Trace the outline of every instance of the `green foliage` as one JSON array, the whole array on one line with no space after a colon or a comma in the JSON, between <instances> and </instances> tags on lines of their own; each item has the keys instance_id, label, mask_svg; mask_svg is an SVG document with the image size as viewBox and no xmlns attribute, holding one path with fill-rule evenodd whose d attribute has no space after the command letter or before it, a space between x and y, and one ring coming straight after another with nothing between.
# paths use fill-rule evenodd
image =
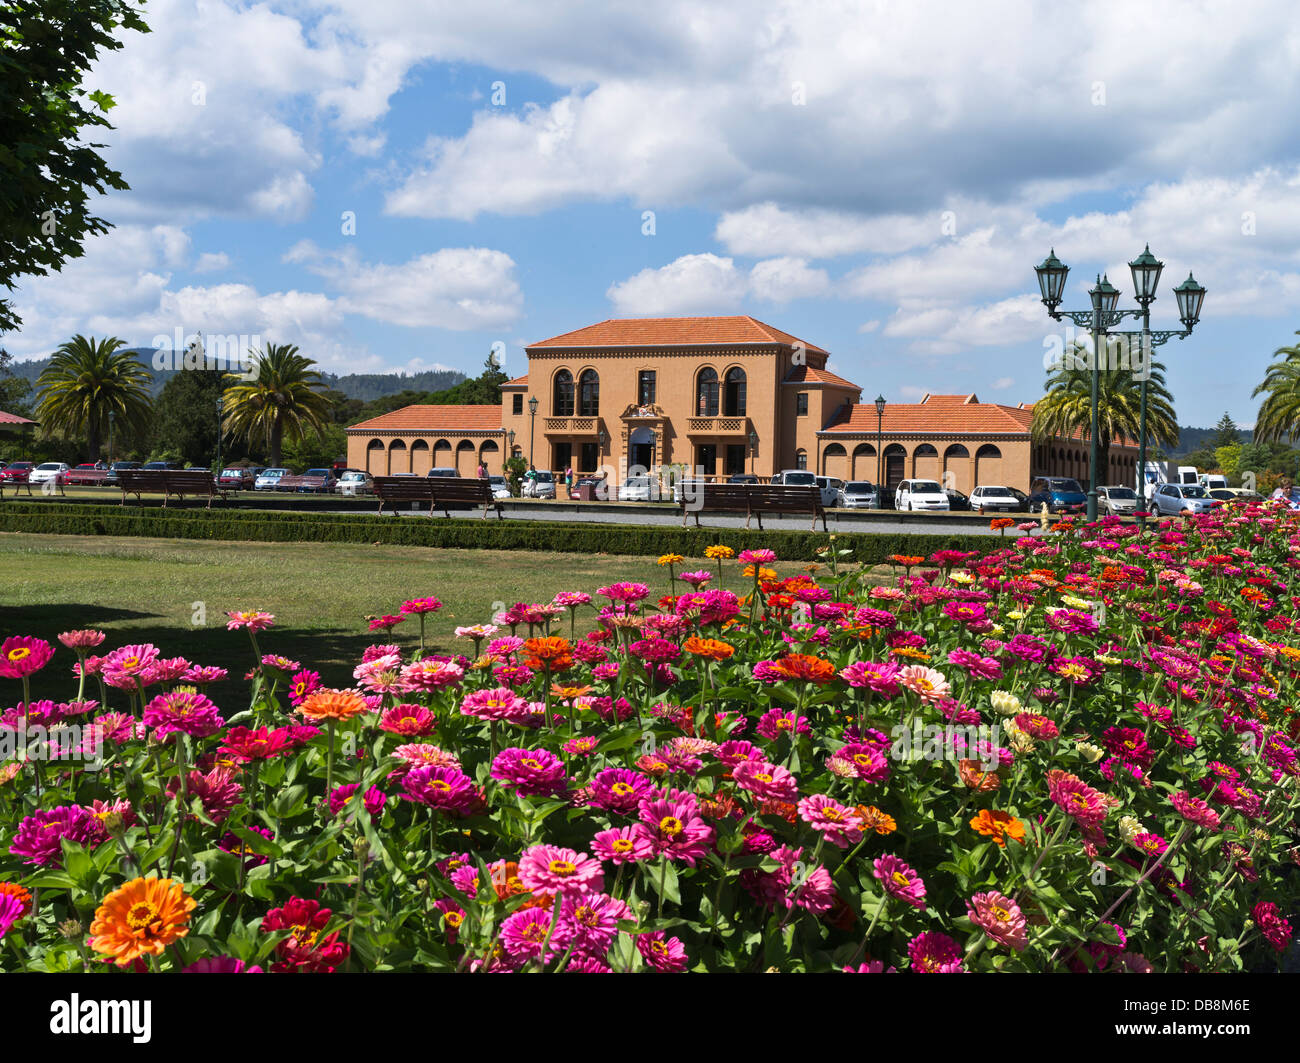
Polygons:
<instances>
[{"instance_id":1,"label":"green foliage","mask_svg":"<svg viewBox=\"0 0 1300 1063\"><path fill-rule=\"evenodd\" d=\"M1241 457L1243 449L1242 445L1236 442L1215 448L1215 465L1227 476L1235 476L1241 469Z\"/></svg>"},{"instance_id":2,"label":"green foliage","mask_svg":"<svg viewBox=\"0 0 1300 1063\"><path fill-rule=\"evenodd\" d=\"M191 464L204 465L214 462L217 445L217 402L224 389L224 373L218 370L187 370L175 373L164 387L157 401L153 435L154 444L176 452L179 458ZM226 447L223 456L233 456Z\"/></svg>"},{"instance_id":3,"label":"green foliage","mask_svg":"<svg viewBox=\"0 0 1300 1063\"><path fill-rule=\"evenodd\" d=\"M1254 439L1260 442L1278 442L1295 440L1300 434L1300 344L1278 348L1274 356L1279 360L1270 365L1263 380L1252 393L1252 397L1264 395L1256 420Z\"/></svg>"},{"instance_id":4,"label":"green foliage","mask_svg":"<svg viewBox=\"0 0 1300 1063\"><path fill-rule=\"evenodd\" d=\"M316 363L301 354L296 346L269 344L263 350L253 352L253 366L248 374L228 375L222 428L230 436L242 439L251 445L265 443L269 462L273 467L282 464L282 448L285 441L301 441L308 432L321 430L330 420L330 404L321 391L320 374L312 368Z\"/></svg>"},{"instance_id":5,"label":"green foliage","mask_svg":"<svg viewBox=\"0 0 1300 1063\"><path fill-rule=\"evenodd\" d=\"M328 424L319 432L306 434L301 440L289 440L284 446L283 463L294 470L329 466L346 455L347 441L343 428L336 424Z\"/></svg>"},{"instance_id":6,"label":"green foliage","mask_svg":"<svg viewBox=\"0 0 1300 1063\"><path fill-rule=\"evenodd\" d=\"M527 461L521 456L514 456L505 461L505 473L512 495L519 497L521 490L521 483L524 475L527 471Z\"/></svg>"},{"instance_id":7,"label":"green foliage","mask_svg":"<svg viewBox=\"0 0 1300 1063\"><path fill-rule=\"evenodd\" d=\"M11 291L20 277L58 272L67 260L82 256L85 237L107 232L111 224L90 213L90 194L128 188L120 173L108 166L96 150L105 146L92 140L96 130L112 128L104 114L115 104L111 96L84 88L83 79L101 53L124 47L122 30L148 31L137 6L124 0L14 0L0 4L0 214L0 289ZM10 299L0 299L0 332L16 330L21 323Z\"/></svg>"},{"instance_id":8,"label":"green foliage","mask_svg":"<svg viewBox=\"0 0 1300 1063\"><path fill-rule=\"evenodd\" d=\"M1229 413L1225 412L1215 426L1211 446L1215 449L1240 443L1240 433Z\"/></svg>"},{"instance_id":9,"label":"green foliage","mask_svg":"<svg viewBox=\"0 0 1300 1063\"><path fill-rule=\"evenodd\" d=\"M151 418L152 406L143 365L128 351L124 350L125 342L115 337L99 340L78 335L60 347L38 379L37 419L41 421L43 430L86 439L86 454L92 461L101 458L101 444L107 437L112 419L115 432L145 434Z\"/></svg>"},{"instance_id":10,"label":"green foliage","mask_svg":"<svg viewBox=\"0 0 1300 1063\"><path fill-rule=\"evenodd\" d=\"M15 375L12 370L13 357L4 349L0 349L0 410L20 416L31 417L30 396L32 390L31 383L23 377Z\"/></svg>"},{"instance_id":11,"label":"green foliage","mask_svg":"<svg viewBox=\"0 0 1300 1063\"><path fill-rule=\"evenodd\" d=\"M8 499L0 509L0 531L87 535L155 536L179 539L280 542L336 542L637 556L656 556L668 551L699 558L710 544L728 545L737 551L763 547L774 549L783 560L802 561L824 560L817 552L827 546L828 536L800 531L764 531L724 528L697 528L459 518L401 518L302 512L262 512L248 510L194 509L101 505ZM971 535L837 533L836 548L851 551L844 559L871 564L886 562L892 553L928 556L942 549L992 551L1000 541L992 537Z\"/></svg>"}]
</instances>

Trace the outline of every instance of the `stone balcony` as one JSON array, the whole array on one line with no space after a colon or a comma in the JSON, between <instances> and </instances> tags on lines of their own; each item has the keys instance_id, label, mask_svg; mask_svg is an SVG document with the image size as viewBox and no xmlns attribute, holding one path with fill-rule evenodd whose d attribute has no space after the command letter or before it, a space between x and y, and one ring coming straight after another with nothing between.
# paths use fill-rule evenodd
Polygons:
<instances>
[{"instance_id":1,"label":"stone balcony","mask_svg":"<svg viewBox=\"0 0 1300 1063\"><path fill-rule=\"evenodd\" d=\"M596 416L575 416L571 417L543 417L543 431L548 434L570 436L575 435L597 435L600 427L600 418Z\"/></svg>"},{"instance_id":2,"label":"stone balcony","mask_svg":"<svg viewBox=\"0 0 1300 1063\"><path fill-rule=\"evenodd\" d=\"M749 421L747 417L688 417L686 421L686 431L689 436L734 436L739 440L746 439L749 429Z\"/></svg>"}]
</instances>

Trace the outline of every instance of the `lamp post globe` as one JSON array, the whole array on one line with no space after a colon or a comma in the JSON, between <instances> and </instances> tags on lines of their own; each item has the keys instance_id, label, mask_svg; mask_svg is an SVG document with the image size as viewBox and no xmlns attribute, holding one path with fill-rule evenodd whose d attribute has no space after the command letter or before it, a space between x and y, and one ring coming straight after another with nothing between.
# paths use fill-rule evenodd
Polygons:
<instances>
[{"instance_id":1,"label":"lamp post globe","mask_svg":"<svg viewBox=\"0 0 1300 1063\"><path fill-rule=\"evenodd\" d=\"M877 509L883 509L884 488L883 479L883 449L882 445L883 437L882 429L883 421L883 413L887 403L883 395L878 395L874 403L878 417L877 448L878 465L877 474Z\"/></svg>"}]
</instances>

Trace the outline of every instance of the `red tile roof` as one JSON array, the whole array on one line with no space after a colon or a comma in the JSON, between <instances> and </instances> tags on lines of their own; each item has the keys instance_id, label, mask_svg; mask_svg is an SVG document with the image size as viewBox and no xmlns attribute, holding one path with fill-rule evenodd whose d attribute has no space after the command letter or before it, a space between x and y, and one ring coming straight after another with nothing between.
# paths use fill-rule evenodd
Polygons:
<instances>
[{"instance_id":1,"label":"red tile roof","mask_svg":"<svg viewBox=\"0 0 1300 1063\"><path fill-rule=\"evenodd\" d=\"M855 391L862 391L861 387L829 371L806 365L792 367L785 377L784 383L799 384L823 384L849 388Z\"/></svg>"},{"instance_id":2,"label":"red tile roof","mask_svg":"<svg viewBox=\"0 0 1300 1063\"><path fill-rule=\"evenodd\" d=\"M823 349L759 321L748 315L707 317L609 319L586 327L529 345L525 348L685 346L694 345L760 345L782 344L790 346L801 344L808 351L825 354Z\"/></svg>"},{"instance_id":3,"label":"red tile roof","mask_svg":"<svg viewBox=\"0 0 1300 1063\"><path fill-rule=\"evenodd\" d=\"M934 405L965 405L979 402L977 395L973 393L965 395L953 395L928 393L919 401L923 404Z\"/></svg>"},{"instance_id":4,"label":"red tile roof","mask_svg":"<svg viewBox=\"0 0 1300 1063\"><path fill-rule=\"evenodd\" d=\"M347 432L388 433L480 431L502 430L501 407L496 405L433 405L417 404L407 406L349 427Z\"/></svg>"},{"instance_id":5,"label":"red tile roof","mask_svg":"<svg viewBox=\"0 0 1300 1063\"><path fill-rule=\"evenodd\" d=\"M505 387L511 387L522 386L526 387L528 378L526 373L525 375L507 381L500 386Z\"/></svg>"},{"instance_id":6,"label":"red tile roof","mask_svg":"<svg viewBox=\"0 0 1300 1063\"><path fill-rule=\"evenodd\" d=\"M11 425L36 425L38 422L13 414L4 411L0 411L0 424Z\"/></svg>"}]
</instances>

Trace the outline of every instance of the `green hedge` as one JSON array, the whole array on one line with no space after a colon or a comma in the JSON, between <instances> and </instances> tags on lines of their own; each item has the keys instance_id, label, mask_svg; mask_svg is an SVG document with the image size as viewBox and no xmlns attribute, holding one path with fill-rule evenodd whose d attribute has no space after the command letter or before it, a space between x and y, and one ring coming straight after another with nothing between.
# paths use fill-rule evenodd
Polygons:
<instances>
[{"instance_id":1,"label":"green hedge","mask_svg":"<svg viewBox=\"0 0 1300 1063\"><path fill-rule=\"evenodd\" d=\"M0 506L0 531L45 534L131 536L228 541L374 543L390 545L643 556L675 552L690 558L702 558L705 547L719 543L740 549L771 547L782 560L818 560L815 551L827 545L828 535L819 532L755 530L484 519L407 518L321 514L191 510L175 511L154 507L7 505ZM990 552L1003 544L987 536L927 534L881 534L836 532L836 548L853 550L852 560L876 564L894 553L927 556L942 548Z\"/></svg>"}]
</instances>

